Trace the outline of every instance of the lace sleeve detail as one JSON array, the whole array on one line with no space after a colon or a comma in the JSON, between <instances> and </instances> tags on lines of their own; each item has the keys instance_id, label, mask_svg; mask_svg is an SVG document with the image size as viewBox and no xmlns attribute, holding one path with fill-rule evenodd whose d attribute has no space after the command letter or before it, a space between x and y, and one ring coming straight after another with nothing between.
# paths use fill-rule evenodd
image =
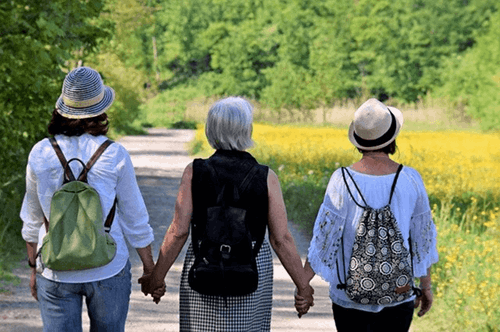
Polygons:
<instances>
[{"instance_id":1,"label":"lace sleeve detail","mask_svg":"<svg viewBox=\"0 0 500 332\"><path fill-rule=\"evenodd\" d=\"M431 211L429 211L412 217L411 240L413 258L413 265L415 277L427 276L427 271L430 266L438 262L437 241L437 233L435 225L432 219Z\"/></svg>"},{"instance_id":2,"label":"lace sleeve detail","mask_svg":"<svg viewBox=\"0 0 500 332\"><path fill-rule=\"evenodd\" d=\"M308 253L308 260L314 272L327 281L333 281L336 270L336 265L337 253L341 243L341 239L345 223L345 219L337 214L331 209L323 204L320 209L317 216L314 227L313 234Z\"/></svg>"}]
</instances>

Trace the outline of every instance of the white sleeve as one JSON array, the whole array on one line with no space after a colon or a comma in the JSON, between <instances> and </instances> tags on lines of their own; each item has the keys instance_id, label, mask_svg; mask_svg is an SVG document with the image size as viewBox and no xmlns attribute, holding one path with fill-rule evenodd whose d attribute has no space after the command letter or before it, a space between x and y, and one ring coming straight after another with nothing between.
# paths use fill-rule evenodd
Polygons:
<instances>
[{"instance_id":1,"label":"white sleeve","mask_svg":"<svg viewBox=\"0 0 500 332\"><path fill-rule=\"evenodd\" d=\"M410 232L413 266L415 277L419 277L426 276L428 268L433 264L437 263L439 258L437 248L437 231L433 220L428 198L423 182L419 174L417 179L415 178L418 188L418 197L413 214L411 219Z\"/></svg>"},{"instance_id":2,"label":"white sleeve","mask_svg":"<svg viewBox=\"0 0 500 332\"><path fill-rule=\"evenodd\" d=\"M22 233L23 239L27 242L37 243L40 229L43 224L44 216L37 192L37 179L35 173L28 162L26 170L26 190L20 213L20 217L23 222Z\"/></svg>"},{"instance_id":3,"label":"white sleeve","mask_svg":"<svg viewBox=\"0 0 500 332\"><path fill-rule=\"evenodd\" d=\"M327 281L331 281L335 279L334 274L336 273L337 253L340 246L344 228L346 222L342 196L338 191L338 174L333 174L326 192L324 200L317 215L313 231L313 236L309 247L308 256L308 260L314 272Z\"/></svg>"},{"instance_id":4,"label":"white sleeve","mask_svg":"<svg viewBox=\"0 0 500 332\"><path fill-rule=\"evenodd\" d=\"M153 231L149 223L149 217L142 195L138 186L134 170L129 154L123 149L124 156L123 161L117 166L122 169L120 171L116 189L117 197L117 213L119 213L122 221L121 228L125 237L132 247L137 248L144 248L153 242L154 238Z\"/></svg>"}]
</instances>

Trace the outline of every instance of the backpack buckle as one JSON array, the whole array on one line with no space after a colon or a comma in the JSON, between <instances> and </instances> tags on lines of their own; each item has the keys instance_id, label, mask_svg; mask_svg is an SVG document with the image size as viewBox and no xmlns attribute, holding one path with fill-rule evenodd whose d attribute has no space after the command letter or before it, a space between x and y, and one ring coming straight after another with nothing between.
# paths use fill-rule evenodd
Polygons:
<instances>
[{"instance_id":1,"label":"backpack buckle","mask_svg":"<svg viewBox=\"0 0 500 332\"><path fill-rule=\"evenodd\" d=\"M231 251L231 246L224 244L222 245L221 245L220 249L221 253L225 254L229 254Z\"/></svg>"},{"instance_id":2,"label":"backpack buckle","mask_svg":"<svg viewBox=\"0 0 500 332\"><path fill-rule=\"evenodd\" d=\"M231 246L223 244L220 248L221 255L223 259L228 259L230 258Z\"/></svg>"}]
</instances>

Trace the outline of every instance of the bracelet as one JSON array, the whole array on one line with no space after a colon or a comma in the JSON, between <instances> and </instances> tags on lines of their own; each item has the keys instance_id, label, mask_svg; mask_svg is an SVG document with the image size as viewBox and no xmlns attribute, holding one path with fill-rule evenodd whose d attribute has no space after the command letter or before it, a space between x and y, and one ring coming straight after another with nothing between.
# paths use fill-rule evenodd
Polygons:
<instances>
[{"instance_id":1,"label":"bracelet","mask_svg":"<svg viewBox=\"0 0 500 332\"><path fill-rule=\"evenodd\" d=\"M35 263L31 263L31 262L28 258L28 263L29 267L34 268L36 268L36 260Z\"/></svg>"}]
</instances>

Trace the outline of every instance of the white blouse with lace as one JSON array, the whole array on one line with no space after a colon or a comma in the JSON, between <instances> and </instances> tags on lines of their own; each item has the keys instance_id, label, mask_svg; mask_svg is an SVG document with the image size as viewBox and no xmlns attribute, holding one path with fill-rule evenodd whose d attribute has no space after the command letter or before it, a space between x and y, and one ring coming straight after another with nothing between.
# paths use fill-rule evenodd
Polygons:
<instances>
[{"instance_id":1,"label":"white blouse with lace","mask_svg":"<svg viewBox=\"0 0 500 332\"><path fill-rule=\"evenodd\" d=\"M353 302L347 296L344 290L336 289L339 282L337 274L337 259L339 265L341 280L344 281L342 262L341 238L343 234L344 251L343 264L349 265L357 225L363 211L352 199L346 187L342 174L341 169L337 169L332 175L325 194L324 200L317 215L308 254L308 260L314 272L330 283L330 298L334 303L343 307L373 312L378 312L386 306L376 305L364 305ZM400 173L391 203L391 208L404 239L406 248L409 248L409 241L411 237L414 277L426 276L428 268L439 260L436 243L437 232L432 217L427 194L420 174L412 168L404 166ZM368 205L375 209L381 208L387 205L395 173L381 176L360 173L348 168ZM349 188L358 202L362 200L353 183L347 175ZM401 303L393 303L387 306L393 306ZM415 300L413 296L406 301Z\"/></svg>"}]
</instances>

